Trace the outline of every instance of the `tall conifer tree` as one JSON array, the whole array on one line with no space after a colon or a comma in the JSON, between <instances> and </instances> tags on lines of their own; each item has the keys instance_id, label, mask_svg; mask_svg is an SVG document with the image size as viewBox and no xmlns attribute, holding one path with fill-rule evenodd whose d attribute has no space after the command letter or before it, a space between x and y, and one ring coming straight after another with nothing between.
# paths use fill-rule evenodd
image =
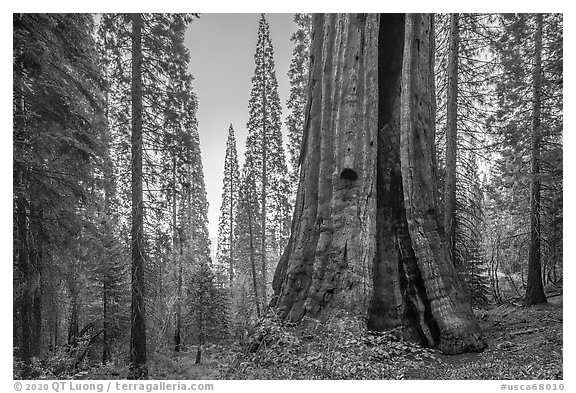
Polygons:
<instances>
[{"instance_id":1,"label":"tall conifer tree","mask_svg":"<svg viewBox=\"0 0 576 393\"><path fill-rule=\"evenodd\" d=\"M262 232L256 243L260 250L259 270L262 272L260 285L263 304L267 303L267 288L270 284L270 273L276 266L270 266L269 260L275 262L287 241L289 219L287 170L281 132L281 109L274 63L274 52L270 36L269 26L263 13L259 23L258 38L255 56L255 67L249 104L249 120L247 125L249 133L247 140L246 153L246 168L250 171L247 175L255 180L259 203L260 211L255 217L261 224Z\"/></svg>"},{"instance_id":2,"label":"tall conifer tree","mask_svg":"<svg viewBox=\"0 0 576 393\"><path fill-rule=\"evenodd\" d=\"M224 166L224 173L221 212L219 220L218 237L218 260L222 269L226 269L228 273L227 277L231 286L234 279L234 267L236 239L234 229L239 192L239 167L236 146L236 141L232 124L230 124L226 146L226 152Z\"/></svg>"},{"instance_id":3,"label":"tall conifer tree","mask_svg":"<svg viewBox=\"0 0 576 393\"><path fill-rule=\"evenodd\" d=\"M525 302L528 305L547 301L543 289L543 280L551 277L561 261L562 235L562 143L563 121L562 112L563 72L562 29L563 19L561 14L507 14L500 15L493 45L500 71L495 88L497 109L493 120L498 132L495 136L500 148L493 174L492 188L495 192L491 196L500 210L495 213L501 217L509 217L505 229L508 233L513 260L508 267L512 271L524 274L528 271L528 278Z\"/></svg>"},{"instance_id":4,"label":"tall conifer tree","mask_svg":"<svg viewBox=\"0 0 576 393\"><path fill-rule=\"evenodd\" d=\"M294 47L288 75L290 82L290 95L287 101L287 107L290 112L286 119L286 124L288 131L289 142L287 147L290 163L289 178L291 193L291 204L293 204L295 197L295 192L298 185L298 179L300 155L306 108L308 89L310 46L311 22L311 14L297 13L294 17L294 21L298 26L298 30L292 35L291 40L294 43Z\"/></svg>"}]
</instances>

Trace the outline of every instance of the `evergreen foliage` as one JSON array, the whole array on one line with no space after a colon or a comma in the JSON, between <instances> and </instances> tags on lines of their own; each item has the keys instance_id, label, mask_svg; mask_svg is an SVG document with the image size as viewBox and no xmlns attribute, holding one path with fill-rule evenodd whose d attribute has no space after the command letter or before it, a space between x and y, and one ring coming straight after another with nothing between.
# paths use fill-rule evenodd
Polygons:
<instances>
[{"instance_id":1,"label":"evergreen foliage","mask_svg":"<svg viewBox=\"0 0 576 393\"><path fill-rule=\"evenodd\" d=\"M520 275L522 284L525 279L530 241L530 183L536 177L541 183L540 224L542 275L545 284L556 283L561 280L563 191L562 144L563 120L562 113L563 76L562 27L563 19L561 14L543 14L541 74L539 79L541 94L539 134L540 165L539 174L532 174L530 163L532 151L530 131L533 117L532 98L533 82L535 14L505 14L498 17L498 29L492 34L492 48L498 60L496 91L496 111L490 119L494 128L492 156L495 163L492 170L489 194L491 208L488 212L492 224L497 230L497 246L506 256L504 270L514 275Z\"/></svg>"},{"instance_id":2,"label":"evergreen foliage","mask_svg":"<svg viewBox=\"0 0 576 393\"><path fill-rule=\"evenodd\" d=\"M257 236L253 241L260 249L259 270L261 277L259 292L263 303L265 303L271 282L271 273L275 268L277 260L287 241L289 228L289 217L287 169L281 133L281 109L274 63L274 51L270 37L269 26L263 14L259 22L258 39L255 56L255 66L249 103L248 135L246 145L245 167L247 171L246 176L254 180L260 212L254 215L255 220L261 228L262 234Z\"/></svg>"},{"instance_id":3,"label":"evergreen foliage","mask_svg":"<svg viewBox=\"0 0 576 393\"><path fill-rule=\"evenodd\" d=\"M70 14L13 14L13 160L14 308L14 345L17 355L27 364L24 375L29 376L30 357L42 354L47 344L41 332L49 330L52 341L49 346L59 343L58 325L67 318L63 311L49 316L47 311L56 307L65 294L64 286L52 286L52 280L68 269L79 255L85 252L78 244L83 232L98 210L90 207L96 203L98 182L101 177L100 161L103 149L102 134L104 126L101 76L97 66L95 44L93 36L94 23L91 16Z\"/></svg>"},{"instance_id":4,"label":"evergreen foliage","mask_svg":"<svg viewBox=\"0 0 576 393\"><path fill-rule=\"evenodd\" d=\"M220 212L218 231L218 243L217 256L220 271L225 272L217 280L221 282L228 282L231 287L234 280L235 262L236 258L237 238L234 227L236 220L236 213L238 208L239 188L239 168L234 131L231 123L228 133L224 165L224 175L222 191L222 201Z\"/></svg>"},{"instance_id":5,"label":"evergreen foliage","mask_svg":"<svg viewBox=\"0 0 576 393\"><path fill-rule=\"evenodd\" d=\"M437 122L436 149L441 200L440 207L445 208L447 201L444 194L444 180L449 169L446 162L448 95L448 59L450 50L455 50L457 66L457 87L455 100L456 114L456 136L455 147L456 161L451 163L451 171L455 172L455 202L453 216L454 233L448 233L449 229L444 226L447 236L455 236L449 243L451 259L465 280L473 300L477 304L485 304L488 299L488 277L485 257L481 245L483 241L483 228L485 220L483 213L483 188L481 170L486 167L486 157L483 150L486 145L488 130L488 120L493 80L492 72L494 67L490 45L489 35L493 24L493 16L485 14L457 14L456 24L451 26L451 15L441 14L436 16L436 52ZM457 47L449 49L449 39L455 27L458 36Z\"/></svg>"},{"instance_id":6,"label":"evergreen foliage","mask_svg":"<svg viewBox=\"0 0 576 393\"><path fill-rule=\"evenodd\" d=\"M294 21L298 27L297 31L292 35L291 40L294 44L290 66L288 73L290 84L290 95L286 104L287 108L290 112L286 119L286 124L288 131L288 136L289 142L287 148L289 155L290 168L289 173L289 181L291 192L291 205L293 205L298 184L300 156L306 111L308 88L310 54L311 26L312 14L296 13L294 16Z\"/></svg>"}]
</instances>

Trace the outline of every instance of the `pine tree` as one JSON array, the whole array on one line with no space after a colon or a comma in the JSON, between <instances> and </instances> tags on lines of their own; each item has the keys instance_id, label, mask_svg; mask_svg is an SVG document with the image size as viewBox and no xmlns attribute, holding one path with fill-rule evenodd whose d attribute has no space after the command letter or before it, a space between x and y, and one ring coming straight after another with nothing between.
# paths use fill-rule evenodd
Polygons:
<instances>
[{"instance_id":1,"label":"pine tree","mask_svg":"<svg viewBox=\"0 0 576 393\"><path fill-rule=\"evenodd\" d=\"M308 92L311 22L311 14L296 13L294 16L294 21L298 26L298 30L292 35L291 40L294 44L294 47L288 75L290 83L290 95L287 101L287 107L290 112L286 119L286 123L289 138L288 149L290 165L289 177L289 181L291 192L290 204L294 205L295 193L298 183L299 166L306 107L306 101Z\"/></svg>"},{"instance_id":2,"label":"pine tree","mask_svg":"<svg viewBox=\"0 0 576 393\"><path fill-rule=\"evenodd\" d=\"M507 217L504 238L514 240L504 247L512 251L510 258L505 259L508 270L524 277L525 272L532 270L525 301L529 304L545 300L542 285L548 269L536 268L538 258L553 261L551 265L556 266L557 253L562 231L557 224L561 222L562 168L561 160L562 154L562 16L558 14L543 14L540 35L539 16L534 14L499 15L497 35L493 41L493 46L499 65L496 87L496 101L497 109L493 119L496 131L495 140L500 147L501 154L497 156L491 186L494 205L501 209L500 214ZM538 243L551 251L549 255L538 250ZM539 181L542 193L538 202L536 185ZM535 129L536 133L525 131ZM542 41L540 50L540 36Z\"/></svg>"},{"instance_id":3,"label":"pine tree","mask_svg":"<svg viewBox=\"0 0 576 393\"><path fill-rule=\"evenodd\" d=\"M450 14L450 34L448 50L447 90L446 151L446 168L445 191L444 204L445 202L444 221L444 226L449 257L452 264L457 267L458 261L455 257L455 239L456 225L455 221L456 201L456 169L457 147L457 117L458 75L459 33L459 14Z\"/></svg>"},{"instance_id":4,"label":"pine tree","mask_svg":"<svg viewBox=\"0 0 576 393\"><path fill-rule=\"evenodd\" d=\"M238 207L239 189L239 167L236 148L236 142L234 134L234 130L231 123L229 128L226 146L226 152L224 164L224 173L221 212L219 220L218 235L218 261L221 266L228 271L228 276L229 284L231 287L234 280L235 258L235 251L237 239L234 230L234 225L236 218L236 212Z\"/></svg>"},{"instance_id":5,"label":"pine tree","mask_svg":"<svg viewBox=\"0 0 576 393\"><path fill-rule=\"evenodd\" d=\"M261 280L261 274L257 268L257 262L260 258L257 240L261 235L261 225L257 217L260 210L255 179L250 176L251 170L246 166L250 163L245 163L242 172L239 191L239 203L235 226L238 242L237 254L238 259L236 279L234 283L233 292L235 296L235 320L237 324L236 328L240 329L256 317L262 316L262 302L259 293L261 289L258 284Z\"/></svg>"},{"instance_id":6,"label":"pine tree","mask_svg":"<svg viewBox=\"0 0 576 393\"><path fill-rule=\"evenodd\" d=\"M227 313L228 315L227 305L228 301L225 289L217 285L215 276L211 268L205 261L201 261L195 268L189 282L188 287L189 311L186 317L186 322L189 329L192 342L197 345L196 359L195 364L201 363L202 349L203 345L210 342L217 342L227 337L228 327Z\"/></svg>"},{"instance_id":7,"label":"pine tree","mask_svg":"<svg viewBox=\"0 0 576 393\"><path fill-rule=\"evenodd\" d=\"M474 300L482 303L486 303L487 279L485 273L485 259L480 246L483 240L481 228L484 224L481 202L482 184L480 184L479 165L486 166L486 160L483 154L488 128L489 101L485 98L491 96L493 79L493 56L490 50L489 31L494 18L485 14L442 14L437 16L436 39L439 47L436 53L436 77L438 109L438 131L436 135L439 170L439 183L444 183L441 203L444 217L443 224L450 260L463 277Z\"/></svg>"},{"instance_id":8,"label":"pine tree","mask_svg":"<svg viewBox=\"0 0 576 393\"><path fill-rule=\"evenodd\" d=\"M142 38L143 56L142 74L143 86L143 148L142 161L144 225L143 236L149 255L145 265L146 305L151 325L147 332L149 351L157 351L169 340L177 351L184 345L183 316L186 312L186 285L196 263L201 260L210 265L207 219L207 202L199 144L198 127L196 119L197 100L192 87L192 78L188 71L189 54L184 44L184 34L194 15L186 14L143 14ZM127 67L133 59L129 49L131 20L117 14L103 14L99 34L102 47L102 57L106 59L106 72L110 83L108 95L109 118L113 163L113 176L117 189L120 228L127 228L127 207L122 201L131 195L125 186L128 174L123 168L129 161L128 149L129 123L125 102L131 102L125 94L130 83Z\"/></svg>"},{"instance_id":9,"label":"pine tree","mask_svg":"<svg viewBox=\"0 0 576 393\"><path fill-rule=\"evenodd\" d=\"M254 215L255 221L259 222L262 232L256 241L260 250L259 271L261 271L260 294L263 304L267 304L267 294L270 283L269 272L276 266L270 266L270 262L276 260L287 241L288 219L288 183L286 177L287 171L281 133L281 109L278 91L278 85L275 73L274 54L269 32L269 27L263 13L259 23L258 38L255 56L255 67L249 104L248 136L246 144L246 167L251 171L247 175L255 180L258 193L260 212Z\"/></svg>"}]
</instances>

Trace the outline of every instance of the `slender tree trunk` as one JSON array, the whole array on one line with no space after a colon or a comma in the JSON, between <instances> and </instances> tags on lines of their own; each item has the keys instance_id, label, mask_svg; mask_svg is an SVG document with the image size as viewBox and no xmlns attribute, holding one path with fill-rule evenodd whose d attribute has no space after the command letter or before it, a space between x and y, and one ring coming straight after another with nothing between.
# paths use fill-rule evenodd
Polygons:
<instances>
[{"instance_id":1,"label":"slender tree trunk","mask_svg":"<svg viewBox=\"0 0 576 393\"><path fill-rule=\"evenodd\" d=\"M432 346L438 345L446 354L483 349L485 345L458 276L449 262L438 232L436 205L434 194L433 139L434 134L432 15L331 15L314 14L313 21L309 106L304 129L300 180L290 240L276 271L274 282L275 296L272 303L282 318L298 322L310 317L321 320L347 315L367 323L369 329L384 330L404 325L406 336Z\"/></svg>"},{"instance_id":2,"label":"slender tree trunk","mask_svg":"<svg viewBox=\"0 0 576 393\"><path fill-rule=\"evenodd\" d=\"M31 211L31 215L34 217L31 222L30 228L31 234L29 263L31 270L31 280L30 284L31 298L31 355L37 357L41 356L42 348L42 271L43 243L44 231L42 226L43 214L43 209L36 206Z\"/></svg>"},{"instance_id":3,"label":"slender tree trunk","mask_svg":"<svg viewBox=\"0 0 576 393\"><path fill-rule=\"evenodd\" d=\"M542 31L543 19L542 14L536 14L536 29L534 34L535 48L535 52L532 87L533 91L531 150L531 175L530 234L531 232L528 266L528 271L527 286L525 298L525 304L530 305L547 302L543 288L541 268L541 229L540 220L541 200L540 171L540 156L541 94Z\"/></svg>"},{"instance_id":4,"label":"slender tree trunk","mask_svg":"<svg viewBox=\"0 0 576 393\"><path fill-rule=\"evenodd\" d=\"M26 195L27 189L24 169L14 166L14 188L19 194L15 201L15 235L17 240L15 258L14 262L18 273L17 281L19 295L15 304L14 315L16 319L15 330L18 341L14 343L18 347L18 355L25 365L22 373L23 379L28 377L31 354L31 294L29 288L31 283L29 258L30 254L28 209L29 205ZM18 133L23 139L26 134L26 113L24 73L21 59L15 64L14 71L15 75L14 104L14 134ZM20 13L13 16L16 20L21 19ZM19 154L15 152L15 156L22 156L22 152ZM15 149L19 148L19 144L15 144Z\"/></svg>"},{"instance_id":5,"label":"slender tree trunk","mask_svg":"<svg viewBox=\"0 0 576 393\"><path fill-rule=\"evenodd\" d=\"M26 211L26 202L22 195L17 202L17 225L18 247L18 270L20 277L20 297L18 311L20 318L19 356L27 365L30 361L31 353L31 298L29 288L29 264L28 223Z\"/></svg>"},{"instance_id":6,"label":"slender tree trunk","mask_svg":"<svg viewBox=\"0 0 576 393\"><path fill-rule=\"evenodd\" d=\"M132 14L132 84L131 88L132 108L132 231L132 295L131 318L130 363L129 379L147 379L148 373L146 362L146 326L145 322L144 273L144 246L143 233L144 229L143 220L142 156L143 109L142 98L142 34L143 22L141 14Z\"/></svg>"},{"instance_id":7,"label":"slender tree trunk","mask_svg":"<svg viewBox=\"0 0 576 393\"><path fill-rule=\"evenodd\" d=\"M108 291L106 283L104 283L102 292L103 302L103 311L102 315L103 321L103 331L102 354L102 364L105 366L109 359L109 324L108 317L109 319L108 310Z\"/></svg>"},{"instance_id":8,"label":"slender tree trunk","mask_svg":"<svg viewBox=\"0 0 576 393\"><path fill-rule=\"evenodd\" d=\"M459 14L455 13L450 15L450 31L447 73L448 84L447 85L447 107L446 130L446 173L444 202L445 206L444 217L444 225L446 241L446 245L449 259L453 266L457 266L459 262L455 255L456 247L456 176L457 154L457 116L458 108L457 104L458 86L458 59L459 37Z\"/></svg>"},{"instance_id":9,"label":"slender tree trunk","mask_svg":"<svg viewBox=\"0 0 576 393\"><path fill-rule=\"evenodd\" d=\"M109 127L106 125L103 130L103 139L105 146L103 161L104 161L104 168L103 170L105 179L104 182L104 212L106 219L106 224L105 228L113 233L114 225L113 226L111 202L114 194L114 187L113 164L110 153L111 139ZM109 288L108 284L110 280L108 272L103 272L102 277L102 294L103 308L102 312L103 324L102 353L102 364L105 365L109 360L110 355L109 340L109 318L108 295ZM104 115L107 120L109 117L109 94L108 90L109 82L106 75L104 92L105 96L105 111ZM113 258L113 254L107 245L106 247L106 256L109 261ZM104 47L107 47L107 35L104 38ZM114 244L111 241L110 245Z\"/></svg>"},{"instance_id":10,"label":"slender tree trunk","mask_svg":"<svg viewBox=\"0 0 576 393\"><path fill-rule=\"evenodd\" d=\"M180 257L178 263L178 268L177 291L177 311L176 322L175 345L175 351L179 353L182 349L182 340L181 336L182 326L182 290L183 276L182 262L183 256L183 245L180 241Z\"/></svg>"},{"instance_id":11,"label":"slender tree trunk","mask_svg":"<svg viewBox=\"0 0 576 393\"><path fill-rule=\"evenodd\" d=\"M78 345L79 327L78 318L80 306L77 270L77 262L73 261L71 266L70 283L69 289L70 295L70 303L71 307L69 323L68 330L68 338L67 342L70 347L74 348Z\"/></svg>"},{"instance_id":12,"label":"slender tree trunk","mask_svg":"<svg viewBox=\"0 0 576 393\"><path fill-rule=\"evenodd\" d=\"M253 233L252 206L252 200L251 191L249 191L248 202L247 214L248 218L249 244L250 253L251 271L253 290L254 294L256 311L257 317L260 317L261 313L260 302L259 303L258 291L257 276L256 269L255 250L253 238L254 238Z\"/></svg>"},{"instance_id":13,"label":"slender tree trunk","mask_svg":"<svg viewBox=\"0 0 576 393\"><path fill-rule=\"evenodd\" d=\"M177 295L175 307L175 317L174 348L175 352L180 352L181 348L181 280L182 282L181 273L181 261L182 255L180 255L180 260L177 256L176 250L178 241L177 218L176 182L176 158L173 156L172 165L172 185L173 189L172 196L172 244L173 242L172 257L173 267L177 269L176 273ZM181 242L180 240L180 246L182 246Z\"/></svg>"}]
</instances>

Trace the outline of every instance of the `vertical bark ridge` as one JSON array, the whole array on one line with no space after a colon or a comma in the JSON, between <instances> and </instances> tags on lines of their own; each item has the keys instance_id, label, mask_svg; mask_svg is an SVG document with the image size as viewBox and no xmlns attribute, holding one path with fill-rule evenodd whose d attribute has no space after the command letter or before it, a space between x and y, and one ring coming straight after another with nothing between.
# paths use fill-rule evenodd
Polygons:
<instances>
[{"instance_id":1,"label":"vertical bark ridge","mask_svg":"<svg viewBox=\"0 0 576 393\"><path fill-rule=\"evenodd\" d=\"M375 157L376 147L374 143L376 136L376 106L374 102L377 85L375 72L377 36L369 32L377 21L377 16L343 15L315 16L314 23L313 53L321 55L312 59L312 101L305 131L303 151L314 151L314 154L306 154L301 172L301 185L298 197L292 236L279 270L287 269L277 277L278 297L277 304L282 316L298 321L306 314L313 317L318 316L323 309L343 310L366 319L372 289L371 272L375 241L370 235L375 225ZM309 276L300 280L301 288L295 293L285 289L294 286L296 275ZM364 91L364 85L368 85L369 91ZM331 312L322 312L327 318ZM337 64L348 64L339 68Z\"/></svg>"},{"instance_id":2,"label":"vertical bark ridge","mask_svg":"<svg viewBox=\"0 0 576 393\"><path fill-rule=\"evenodd\" d=\"M400 163L400 98L402 65L404 42L404 14L381 14L380 19L378 50L378 131L377 186L377 228L376 232L377 248L373 269L374 273L374 294L371 305L368 328L372 330L386 330L400 326L405 326L405 336L432 346L436 343L437 329L430 315L429 304L415 257L407 227Z\"/></svg>"},{"instance_id":3,"label":"vertical bark ridge","mask_svg":"<svg viewBox=\"0 0 576 393\"><path fill-rule=\"evenodd\" d=\"M300 185L298 189L295 210L289 242L275 272L274 283L275 298L272 304L276 306L281 317L293 320L300 320L304 313L302 306L310 283L313 258L313 244L315 248L316 241L314 241L319 179L318 169L320 164L320 156L314 152L316 147L320 145L320 132L322 119L321 112L321 101L323 96L321 56L312 55L310 61L311 72L310 76L308 110L305 123L301 158ZM324 41L324 14L314 14L312 22L313 28L312 32L311 53L316 54L321 54ZM306 154L310 149L314 154ZM292 312L293 307L296 311Z\"/></svg>"},{"instance_id":4,"label":"vertical bark ridge","mask_svg":"<svg viewBox=\"0 0 576 393\"><path fill-rule=\"evenodd\" d=\"M454 270L447 260L438 232L435 196L433 160L434 114L432 68L433 48L430 44L432 29L430 16L411 16L397 15L315 15L313 21L310 91L302 148L300 179L290 240L277 269L274 281L275 299L273 303L282 318L297 322L307 316L321 321L346 316L364 320L374 330L384 330L404 325L406 335L431 346L438 344L445 353L454 353L481 349L485 346L478 327Z\"/></svg>"},{"instance_id":5,"label":"vertical bark ridge","mask_svg":"<svg viewBox=\"0 0 576 393\"><path fill-rule=\"evenodd\" d=\"M406 211L410 236L431 308L432 314L438 325L440 336L440 349L445 353L458 353L470 350L481 350L486 346L461 283L448 259L438 232L434 199L434 190L430 141L433 116L429 90L432 75L429 54L429 46L432 39L431 19L430 15L410 14L406 18L405 41L402 82L401 151L401 163Z\"/></svg>"},{"instance_id":6,"label":"vertical bark ridge","mask_svg":"<svg viewBox=\"0 0 576 393\"><path fill-rule=\"evenodd\" d=\"M315 310L323 300L324 293L332 288L321 288L323 279L327 269L328 257L327 253L330 247L333 233L332 208L331 203L333 195L332 184L334 153L335 144L332 138L325 136L324 130L336 129L337 123L338 109L336 105L331 105L339 94L339 79L341 79L341 71L335 65L331 53L336 53L336 64L343 55L342 41L329 39L326 36L323 40L322 53L322 68L324 72L321 82L321 88L323 93L321 101L320 134L320 144L318 149L320 157L317 195L316 226L317 235L312 256L312 275L310 285L305 298L304 310ZM338 38L341 34L342 23L338 23L337 14L329 14L326 19L324 25L324 36L335 33ZM330 72L336 68L336 73Z\"/></svg>"}]
</instances>

